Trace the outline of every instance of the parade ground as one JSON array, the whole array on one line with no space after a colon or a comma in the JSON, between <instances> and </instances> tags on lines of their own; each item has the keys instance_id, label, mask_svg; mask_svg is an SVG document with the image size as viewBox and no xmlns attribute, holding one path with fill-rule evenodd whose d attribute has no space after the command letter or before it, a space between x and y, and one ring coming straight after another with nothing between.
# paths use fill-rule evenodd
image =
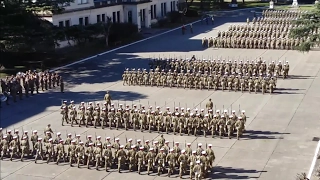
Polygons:
<instances>
[{"instance_id":1,"label":"parade ground","mask_svg":"<svg viewBox=\"0 0 320 180\"><path fill-rule=\"evenodd\" d=\"M319 90L320 86L319 69L320 71L319 51L313 51L305 54L296 51L280 50L225 49L203 48L200 41L204 37L215 37L218 31L226 30L230 24L245 22L247 17L253 14L242 10L241 12L221 13L217 16L215 24L208 25L199 23L193 25L194 33L188 32L183 36L180 29L142 42L101 55L86 61L58 69L59 73L63 76L66 83L65 94L54 90L36 95L8 106L4 105L0 112L1 126L5 129L29 130L29 136L33 130L38 130L39 135L43 136L43 131L47 124L51 124L53 131L62 133L62 137L66 138L66 133L81 134L84 141L86 135L102 136L103 140L107 136L120 138L120 143L125 144L125 138L156 140L161 136L155 132L147 132L88 128L80 127L61 126L60 104L62 100L74 100L77 105L81 102L103 102L103 98L106 91L110 92L114 104L133 104L149 106L159 106L163 109L168 106L172 109L177 106L188 108L204 108L210 97L215 105L215 109L225 109L238 111L245 110L247 115L246 132L240 140L224 138L218 138L187 136L164 134L164 138L171 142L180 142L180 147L184 148L186 143L192 143L192 148L196 148L197 143L212 144L216 156L215 163L210 179L236 179L289 180L294 179L297 173L303 172L308 173L318 141L314 141L320 136L319 106L320 102ZM148 68L149 58L191 58L192 54L201 59L233 59L246 61L261 57L268 63L289 61L290 67L289 78L284 80L278 79L276 90L273 95L248 93L206 90L192 90L180 88L132 86L123 86L121 76L125 68ZM109 180L118 179L129 179L160 180L179 178L177 172L169 178L166 174L159 176L154 173L148 176L145 171L140 175L136 172L125 171L118 173L116 169L106 172L102 168L100 172L93 168L89 170L85 167L71 167L66 163L56 164L52 162L48 164L40 160L38 164L34 163L33 159L22 162L18 159L11 161L7 158L1 162L1 179L8 180L68 180L105 179ZM184 180L190 177L185 175Z\"/></svg>"}]
</instances>

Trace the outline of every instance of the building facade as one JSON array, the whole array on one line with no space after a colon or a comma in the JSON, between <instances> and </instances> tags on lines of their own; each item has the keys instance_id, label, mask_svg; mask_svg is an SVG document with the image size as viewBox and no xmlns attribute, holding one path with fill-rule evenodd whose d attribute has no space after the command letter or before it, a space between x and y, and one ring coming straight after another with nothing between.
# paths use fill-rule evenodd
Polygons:
<instances>
[{"instance_id":1,"label":"building facade","mask_svg":"<svg viewBox=\"0 0 320 180\"><path fill-rule=\"evenodd\" d=\"M111 18L112 22L121 23L132 23L137 25L139 29L144 28L150 28L152 23L156 23L158 19L165 18L168 12L177 11L178 0L75 0L75 2L68 4L64 4L64 10L62 13L44 16L45 19L51 22L56 26L65 27L76 25L83 25L94 24L100 22L105 22L108 16Z\"/></svg>"}]
</instances>

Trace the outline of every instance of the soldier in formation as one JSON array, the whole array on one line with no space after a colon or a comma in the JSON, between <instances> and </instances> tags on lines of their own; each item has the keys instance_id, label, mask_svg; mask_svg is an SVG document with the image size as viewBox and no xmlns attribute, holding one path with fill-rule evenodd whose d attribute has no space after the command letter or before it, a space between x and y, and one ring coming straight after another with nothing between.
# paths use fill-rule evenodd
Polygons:
<instances>
[{"instance_id":1,"label":"soldier in formation","mask_svg":"<svg viewBox=\"0 0 320 180\"><path fill-rule=\"evenodd\" d=\"M41 72L33 71L29 70L24 73L20 72L15 75L9 76L8 76L4 79L0 79L1 89L1 91L7 98L6 104L9 105L9 99L13 98L12 99L13 102L17 102L17 98L18 99L22 100L25 96L27 98L35 94L35 93L39 94L39 91L45 91L57 87L55 86L60 86L60 81L62 80L61 76L56 73L48 72L49 71Z\"/></svg>"},{"instance_id":2,"label":"soldier in formation","mask_svg":"<svg viewBox=\"0 0 320 180\"><path fill-rule=\"evenodd\" d=\"M282 63L282 61L275 62L275 61L268 63L260 58L257 60L229 60L221 59L205 60L207 59L199 60L168 60L164 70L157 67L148 71L145 69L131 69L133 70L126 69L123 74L123 85L137 85L185 88L206 89L237 91L247 91L256 93L260 90L263 94L267 92L272 93L276 87L277 79L281 76L286 79L289 71L289 62Z\"/></svg>"},{"instance_id":3,"label":"soldier in formation","mask_svg":"<svg viewBox=\"0 0 320 180\"><path fill-rule=\"evenodd\" d=\"M53 133L50 130L44 138L38 137L35 143L30 143L33 139L23 134L21 139L18 139L18 134L9 139L11 135L8 130L7 133L2 135L1 146L1 159L9 157L11 161L19 157L21 161L26 158L34 158L36 164L39 159L48 163L67 163L71 166L77 163L77 167L85 166L89 169L93 167L98 170L102 167L107 172L110 168L117 167L119 172L127 168L131 172L136 170L139 174L146 170L148 174L153 173L160 175L167 172L169 176L176 173L181 178L186 175L197 178L206 177L211 170L215 159L215 155L211 144L206 144L206 149L203 149L201 143L197 144L197 149L191 150L191 143L185 143L185 147L181 147L179 142L173 142L170 148L170 142L164 139L163 134L159 140L152 140L152 142L148 140L140 140L126 139L125 145L122 145L119 138L114 138L113 146L110 141L111 137L106 137L105 142L100 141L101 137L97 136L95 140L91 140L92 136L88 134L86 142L81 141L80 135L75 135L74 139L70 134L66 134L66 140L60 139L57 143L51 138L46 142L42 141L48 136L52 137ZM34 152L31 151L34 147ZM36 130L32 132L38 132Z\"/></svg>"},{"instance_id":4,"label":"soldier in formation","mask_svg":"<svg viewBox=\"0 0 320 180\"><path fill-rule=\"evenodd\" d=\"M231 25L227 31L218 32L218 36L214 38L212 37L209 38L205 37L202 40L202 47L227 48L236 48L259 49L282 49L291 50L298 46L303 42L307 40L306 38L291 38L290 33L292 28L296 28L299 26L291 22L298 19L301 15L306 13L301 11L272 11L268 10L263 12L264 17L253 18L251 24L249 19L247 20L247 24L239 25ZM319 32L319 28L315 28L312 33L316 34Z\"/></svg>"},{"instance_id":5,"label":"soldier in formation","mask_svg":"<svg viewBox=\"0 0 320 180\"><path fill-rule=\"evenodd\" d=\"M136 130L153 132L154 131L184 135L192 135L196 136L201 135L207 137L209 134L212 138L217 135L221 138L226 136L231 138L235 135L238 139L244 130L244 126L246 121L245 111L241 111L239 106L239 114L237 115L235 110L230 111L225 109L222 115L219 110L213 109L213 103L210 98L205 109L197 109L191 110L190 108L176 107L173 108L167 107L163 110L158 106L155 107L149 106L147 111L145 106L140 105L138 109L137 105L131 105L133 106L119 104L117 108L113 103L108 111L104 108L101 110L105 113L105 117L95 118L91 115L90 104L86 107L82 108L85 115L85 125L89 124L88 121L90 121L90 126L97 127L94 125L102 126L102 128L123 128L127 130L130 129ZM81 126L80 120L83 116L79 116L73 120ZM62 113L62 118L65 119L67 111ZM125 149L130 148L132 144L126 144ZM63 112L68 108L61 108ZM47 139L52 138L49 135ZM63 106L65 107L68 105L64 104ZM159 142L162 144L165 142ZM68 118L66 121L69 122ZM105 121L106 123L101 124Z\"/></svg>"}]
</instances>

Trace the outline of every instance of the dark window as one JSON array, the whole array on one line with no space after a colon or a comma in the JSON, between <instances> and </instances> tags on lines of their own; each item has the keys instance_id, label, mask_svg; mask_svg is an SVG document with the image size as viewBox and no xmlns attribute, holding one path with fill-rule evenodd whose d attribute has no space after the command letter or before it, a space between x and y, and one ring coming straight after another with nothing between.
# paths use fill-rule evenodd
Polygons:
<instances>
[{"instance_id":1,"label":"dark window","mask_svg":"<svg viewBox=\"0 0 320 180\"><path fill-rule=\"evenodd\" d=\"M88 17L85 17L85 25L88 25L89 24L89 20Z\"/></svg>"},{"instance_id":2,"label":"dark window","mask_svg":"<svg viewBox=\"0 0 320 180\"><path fill-rule=\"evenodd\" d=\"M97 23L101 22L101 15L97 15Z\"/></svg>"},{"instance_id":3,"label":"dark window","mask_svg":"<svg viewBox=\"0 0 320 180\"><path fill-rule=\"evenodd\" d=\"M102 14L102 22L105 22L105 14Z\"/></svg>"},{"instance_id":4,"label":"dark window","mask_svg":"<svg viewBox=\"0 0 320 180\"><path fill-rule=\"evenodd\" d=\"M70 20L66 20L65 23L65 27L70 27Z\"/></svg>"},{"instance_id":5,"label":"dark window","mask_svg":"<svg viewBox=\"0 0 320 180\"><path fill-rule=\"evenodd\" d=\"M113 12L112 22L115 23L116 21L116 12Z\"/></svg>"},{"instance_id":6,"label":"dark window","mask_svg":"<svg viewBox=\"0 0 320 180\"><path fill-rule=\"evenodd\" d=\"M158 18L157 17L157 12L156 5L154 5L154 11L153 9L154 13L154 19Z\"/></svg>"},{"instance_id":7,"label":"dark window","mask_svg":"<svg viewBox=\"0 0 320 180\"><path fill-rule=\"evenodd\" d=\"M117 11L117 23L118 23L122 22L120 20L120 11Z\"/></svg>"},{"instance_id":8,"label":"dark window","mask_svg":"<svg viewBox=\"0 0 320 180\"><path fill-rule=\"evenodd\" d=\"M63 21L60 21L59 23L59 27L63 27L64 25Z\"/></svg>"},{"instance_id":9,"label":"dark window","mask_svg":"<svg viewBox=\"0 0 320 180\"><path fill-rule=\"evenodd\" d=\"M83 22L83 18L79 18L79 25L83 25L84 23Z\"/></svg>"}]
</instances>

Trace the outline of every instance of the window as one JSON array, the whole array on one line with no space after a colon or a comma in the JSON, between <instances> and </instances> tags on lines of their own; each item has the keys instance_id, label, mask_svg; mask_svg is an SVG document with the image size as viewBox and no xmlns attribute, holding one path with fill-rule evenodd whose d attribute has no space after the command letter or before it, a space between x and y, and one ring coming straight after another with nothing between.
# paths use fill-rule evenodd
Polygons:
<instances>
[{"instance_id":1,"label":"window","mask_svg":"<svg viewBox=\"0 0 320 180\"><path fill-rule=\"evenodd\" d=\"M128 11L128 22L131 23L132 23L132 11Z\"/></svg>"},{"instance_id":2,"label":"window","mask_svg":"<svg viewBox=\"0 0 320 180\"><path fill-rule=\"evenodd\" d=\"M156 5L154 5L154 11L153 9L154 13L154 18L157 18L157 12Z\"/></svg>"},{"instance_id":3,"label":"window","mask_svg":"<svg viewBox=\"0 0 320 180\"><path fill-rule=\"evenodd\" d=\"M117 22L120 23L121 22L120 19L120 11L117 11Z\"/></svg>"},{"instance_id":4,"label":"window","mask_svg":"<svg viewBox=\"0 0 320 180\"><path fill-rule=\"evenodd\" d=\"M88 2L88 0L78 0L78 4L80 5L81 4L87 4Z\"/></svg>"},{"instance_id":5,"label":"window","mask_svg":"<svg viewBox=\"0 0 320 180\"><path fill-rule=\"evenodd\" d=\"M165 16L164 15L164 6L163 8L164 4L162 2L161 4L161 17Z\"/></svg>"},{"instance_id":6,"label":"window","mask_svg":"<svg viewBox=\"0 0 320 180\"><path fill-rule=\"evenodd\" d=\"M70 27L70 20L66 20L65 23L65 27Z\"/></svg>"},{"instance_id":7,"label":"window","mask_svg":"<svg viewBox=\"0 0 320 180\"><path fill-rule=\"evenodd\" d=\"M150 7L151 11L151 19L156 19L156 5L151 5L151 9Z\"/></svg>"},{"instance_id":8,"label":"window","mask_svg":"<svg viewBox=\"0 0 320 180\"><path fill-rule=\"evenodd\" d=\"M113 12L112 21L114 24L116 21L116 12Z\"/></svg>"},{"instance_id":9,"label":"window","mask_svg":"<svg viewBox=\"0 0 320 180\"><path fill-rule=\"evenodd\" d=\"M97 15L97 23L101 22L101 15Z\"/></svg>"},{"instance_id":10,"label":"window","mask_svg":"<svg viewBox=\"0 0 320 180\"><path fill-rule=\"evenodd\" d=\"M102 22L106 22L105 18L105 14L100 15L102 16Z\"/></svg>"},{"instance_id":11,"label":"window","mask_svg":"<svg viewBox=\"0 0 320 180\"><path fill-rule=\"evenodd\" d=\"M176 1L172 1L172 10L170 11L176 11Z\"/></svg>"},{"instance_id":12,"label":"window","mask_svg":"<svg viewBox=\"0 0 320 180\"><path fill-rule=\"evenodd\" d=\"M166 16L167 11L166 8L166 3L161 3L161 15L162 17Z\"/></svg>"},{"instance_id":13,"label":"window","mask_svg":"<svg viewBox=\"0 0 320 180\"><path fill-rule=\"evenodd\" d=\"M59 27L64 27L64 25L63 21L60 21L59 23Z\"/></svg>"},{"instance_id":14,"label":"window","mask_svg":"<svg viewBox=\"0 0 320 180\"><path fill-rule=\"evenodd\" d=\"M173 8L173 1L170 2L171 8L171 12L174 11Z\"/></svg>"},{"instance_id":15,"label":"window","mask_svg":"<svg viewBox=\"0 0 320 180\"><path fill-rule=\"evenodd\" d=\"M83 20L83 18L79 18L79 25L84 25Z\"/></svg>"},{"instance_id":16,"label":"window","mask_svg":"<svg viewBox=\"0 0 320 180\"><path fill-rule=\"evenodd\" d=\"M85 17L85 23L84 24L85 26L89 24L89 18L87 17Z\"/></svg>"}]
</instances>

